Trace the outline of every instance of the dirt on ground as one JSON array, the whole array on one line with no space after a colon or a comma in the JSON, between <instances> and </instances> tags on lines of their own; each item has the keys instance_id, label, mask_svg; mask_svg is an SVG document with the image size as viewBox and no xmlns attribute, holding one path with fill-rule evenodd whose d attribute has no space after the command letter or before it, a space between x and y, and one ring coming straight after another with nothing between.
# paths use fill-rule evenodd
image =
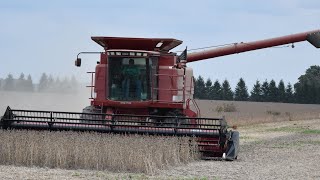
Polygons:
<instances>
[{"instance_id":1,"label":"dirt on ground","mask_svg":"<svg viewBox=\"0 0 320 180\"><path fill-rule=\"evenodd\" d=\"M105 171L75 170L54 169L31 167L33 168L10 166L0 166L0 177L4 179L320 179L320 119L313 120L277 122L251 125L239 127L241 150L237 160L232 162L222 161L198 161L161 171L154 175L127 173L117 173Z\"/></svg>"}]
</instances>

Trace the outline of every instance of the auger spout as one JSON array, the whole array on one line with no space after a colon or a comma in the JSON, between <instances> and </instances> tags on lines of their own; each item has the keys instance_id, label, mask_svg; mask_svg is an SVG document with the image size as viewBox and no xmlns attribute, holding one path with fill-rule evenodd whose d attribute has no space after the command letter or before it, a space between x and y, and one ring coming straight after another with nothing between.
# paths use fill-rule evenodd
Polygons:
<instances>
[{"instance_id":1,"label":"auger spout","mask_svg":"<svg viewBox=\"0 0 320 180\"><path fill-rule=\"evenodd\" d=\"M319 48L320 46L320 30L313 30L315 31L310 31L301 33L278 37L274 38L250 42L244 42L236 43L229 45L225 47L217 48L199 52L191 53L187 55L187 62L193 62L217 57L240 53L266 48L283 45L288 44L305 41L307 40L316 47Z\"/></svg>"}]
</instances>

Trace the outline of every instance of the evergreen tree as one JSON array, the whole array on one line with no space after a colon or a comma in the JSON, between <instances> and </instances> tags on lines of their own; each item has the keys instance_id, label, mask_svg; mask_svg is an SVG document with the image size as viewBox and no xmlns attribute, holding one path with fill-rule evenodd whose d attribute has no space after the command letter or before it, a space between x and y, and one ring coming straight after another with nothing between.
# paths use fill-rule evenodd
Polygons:
<instances>
[{"instance_id":1,"label":"evergreen tree","mask_svg":"<svg viewBox=\"0 0 320 180\"><path fill-rule=\"evenodd\" d=\"M214 83L213 87L212 88L212 95L214 100L222 100L222 88L218 80L217 79Z\"/></svg>"},{"instance_id":2,"label":"evergreen tree","mask_svg":"<svg viewBox=\"0 0 320 180\"><path fill-rule=\"evenodd\" d=\"M25 87L26 83L25 76L23 73L21 73L17 82L15 89L18 91L25 91Z\"/></svg>"},{"instance_id":3,"label":"evergreen tree","mask_svg":"<svg viewBox=\"0 0 320 180\"><path fill-rule=\"evenodd\" d=\"M52 75L49 75L48 80L48 85L51 86L54 84L54 79Z\"/></svg>"},{"instance_id":4,"label":"evergreen tree","mask_svg":"<svg viewBox=\"0 0 320 180\"><path fill-rule=\"evenodd\" d=\"M317 104L318 102L318 93L320 89L319 90L315 82L312 82L310 86L309 84L310 89L309 87L308 100L308 102L306 103Z\"/></svg>"},{"instance_id":5,"label":"evergreen tree","mask_svg":"<svg viewBox=\"0 0 320 180\"><path fill-rule=\"evenodd\" d=\"M76 76L72 76L71 79L71 83L70 81L73 91L74 92L76 92L74 93L78 92L79 87L79 83L75 77ZM208 94L205 95L210 96ZM212 86L212 81L211 84Z\"/></svg>"},{"instance_id":6,"label":"evergreen tree","mask_svg":"<svg viewBox=\"0 0 320 180\"><path fill-rule=\"evenodd\" d=\"M269 84L267 80L265 80L262 85L261 88L262 101L264 102L268 102L269 100L270 92L269 88Z\"/></svg>"},{"instance_id":7,"label":"evergreen tree","mask_svg":"<svg viewBox=\"0 0 320 180\"><path fill-rule=\"evenodd\" d=\"M26 81L26 91L31 92L35 91L34 90L32 78L30 74L29 74Z\"/></svg>"},{"instance_id":8,"label":"evergreen tree","mask_svg":"<svg viewBox=\"0 0 320 180\"><path fill-rule=\"evenodd\" d=\"M49 75L47 81L47 91L50 92L56 92L55 87L55 82L52 76L53 75Z\"/></svg>"},{"instance_id":9,"label":"evergreen tree","mask_svg":"<svg viewBox=\"0 0 320 180\"><path fill-rule=\"evenodd\" d=\"M301 103L305 104L308 103L308 99L309 87L306 82L301 82L298 84L297 82L294 86L295 92L294 96L297 103Z\"/></svg>"},{"instance_id":10,"label":"evergreen tree","mask_svg":"<svg viewBox=\"0 0 320 180\"><path fill-rule=\"evenodd\" d=\"M279 84L278 85L278 102L285 102L286 100L286 91L285 86L283 80L280 80Z\"/></svg>"},{"instance_id":11,"label":"evergreen tree","mask_svg":"<svg viewBox=\"0 0 320 180\"><path fill-rule=\"evenodd\" d=\"M294 96L292 86L289 82L288 84L285 91L285 101L286 103L290 103L294 102Z\"/></svg>"},{"instance_id":12,"label":"evergreen tree","mask_svg":"<svg viewBox=\"0 0 320 180\"><path fill-rule=\"evenodd\" d=\"M60 90L62 86L62 82L61 82L59 77L57 77L54 82L53 85L54 83L54 87L53 88L54 92L57 92L62 91ZM195 81L195 86L194 84L195 88L194 86L195 90L194 90L196 94L196 79Z\"/></svg>"},{"instance_id":13,"label":"evergreen tree","mask_svg":"<svg viewBox=\"0 0 320 180\"><path fill-rule=\"evenodd\" d=\"M274 80L272 79L269 84L269 101L274 102L278 102L278 89Z\"/></svg>"},{"instance_id":14,"label":"evergreen tree","mask_svg":"<svg viewBox=\"0 0 320 180\"><path fill-rule=\"evenodd\" d=\"M301 103L320 103L320 66L311 66L311 67L307 69L305 74L300 76L298 79L299 81L294 85L295 93L295 98L296 102Z\"/></svg>"},{"instance_id":15,"label":"evergreen tree","mask_svg":"<svg viewBox=\"0 0 320 180\"><path fill-rule=\"evenodd\" d=\"M240 78L240 79L236 87L235 92L235 100L238 101L247 101L249 97L248 90L244 80L242 79L244 78Z\"/></svg>"},{"instance_id":16,"label":"evergreen tree","mask_svg":"<svg viewBox=\"0 0 320 180\"><path fill-rule=\"evenodd\" d=\"M19 77L19 80L25 80L25 76L24 73L21 73Z\"/></svg>"},{"instance_id":17,"label":"evergreen tree","mask_svg":"<svg viewBox=\"0 0 320 180\"><path fill-rule=\"evenodd\" d=\"M13 91L15 89L15 85L13 76L12 74L8 74L7 78L4 80L4 85L3 89L6 91Z\"/></svg>"},{"instance_id":18,"label":"evergreen tree","mask_svg":"<svg viewBox=\"0 0 320 180\"><path fill-rule=\"evenodd\" d=\"M70 82L69 78L67 77L65 77L63 81L61 83L61 88L59 88L59 92L66 93L68 93L73 92Z\"/></svg>"},{"instance_id":19,"label":"evergreen tree","mask_svg":"<svg viewBox=\"0 0 320 180\"><path fill-rule=\"evenodd\" d=\"M196 81L196 86L195 86L196 88L195 97L199 99L204 99L205 97L205 84L204 79L200 76L199 76Z\"/></svg>"},{"instance_id":20,"label":"evergreen tree","mask_svg":"<svg viewBox=\"0 0 320 180\"><path fill-rule=\"evenodd\" d=\"M47 77L46 73L43 73L40 79L38 89L39 92L43 92L47 90L48 88L48 75Z\"/></svg>"},{"instance_id":21,"label":"evergreen tree","mask_svg":"<svg viewBox=\"0 0 320 180\"><path fill-rule=\"evenodd\" d=\"M208 78L205 84L205 89L206 99L212 100L213 99L212 86L212 82L210 78Z\"/></svg>"},{"instance_id":22,"label":"evergreen tree","mask_svg":"<svg viewBox=\"0 0 320 180\"><path fill-rule=\"evenodd\" d=\"M253 87L252 91L251 92L250 101L261 102L262 100L262 91L260 81L259 83L258 79Z\"/></svg>"},{"instance_id":23,"label":"evergreen tree","mask_svg":"<svg viewBox=\"0 0 320 180\"><path fill-rule=\"evenodd\" d=\"M222 85L222 99L225 100L233 100L233 95L234 95L231 88L229 83L228 80L225 80Z\"/></svg>"}]
</instances>

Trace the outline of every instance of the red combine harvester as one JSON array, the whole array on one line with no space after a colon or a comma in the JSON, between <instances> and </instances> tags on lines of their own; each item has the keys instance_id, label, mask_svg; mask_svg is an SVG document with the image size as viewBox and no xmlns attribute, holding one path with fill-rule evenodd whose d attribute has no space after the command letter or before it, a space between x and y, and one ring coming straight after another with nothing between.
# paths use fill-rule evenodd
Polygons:
<instances>
[{"instance_id":1,"label":"red combine harvester","mask_svg":"<svg viewBox=\"0 0 320 180\"><path fill-rule=\"evenodd\" d=\"M303 41L307 40L316 47L320 48L320 30L286 36L247 43L236 43L224 47L188 54L186 50L180 56L169 51L182 43L182 41L174 39L150 38L95 37L91 39L104 48L105 52L83 52L79 53L75 62L76 66L81 66L80 54L87 53L99 53L100 57L95 72L92 72L91 97L91 105L83 109L82 113L47 111L15 110L8 107L0 122L3 129L63 130L88 131L94 131L110 133L141 134L175 136L190 136L195 137L203 159L222 157L228 160L233 160L237 158L239 149L239 132L229 129L224 118L206 118L200 116L200 111L193 97L194 89L193 69L187 67L186 63L222 56Z\"/></svg>"}]
</instances>

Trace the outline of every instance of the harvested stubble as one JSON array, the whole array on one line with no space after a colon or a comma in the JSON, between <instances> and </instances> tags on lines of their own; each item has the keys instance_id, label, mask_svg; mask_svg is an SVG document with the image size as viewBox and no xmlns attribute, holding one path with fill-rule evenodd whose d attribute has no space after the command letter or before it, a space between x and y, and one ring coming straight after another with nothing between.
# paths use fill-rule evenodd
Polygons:
<instances>
[{"instance_id":1,"label":"harvested stubble","mask_svg":"<svg viewBox=\"0 0 320 180\"><path fill-rule=\"evenodd\" d=\"M173 166L190 162L199 158L197 148L193 140L188 137L162 137L134 135L122 135L91 133L61 132L23 131L14 130L10 131L0 130L0 163L4 165L33 166L55 168L78 169L88 169L105 170L117 172L141 172L149 174L154 174L159 170Z\"/></svg>"}]
</instances>

